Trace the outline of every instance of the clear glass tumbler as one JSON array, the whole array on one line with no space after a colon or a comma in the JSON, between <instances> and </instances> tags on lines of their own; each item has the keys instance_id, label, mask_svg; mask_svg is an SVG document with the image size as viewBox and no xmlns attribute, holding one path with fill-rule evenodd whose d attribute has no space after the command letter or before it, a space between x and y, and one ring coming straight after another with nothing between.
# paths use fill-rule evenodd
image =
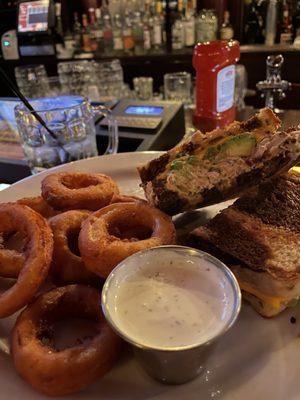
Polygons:
<instances>
[{"instance_id":1,"label":"clear glass tumbler","mask_svg":"<svg viewBox=\"0 0 300 400\"><path fill-rule=\"evenodd\" d=\"M123 98L123 94L124 78L123 69L121 65L119 60L115 59L115 60L100 62L95 63L95 70L97 86L99 94L99 99L102 101L108 101Z\"/></svg>"},{"instance_id":2,"label":"clear glass tumbler","mask_svg":"<svg viewBox=\"0 0 300 400\"><path fill-rule=\"evenodd\" d=\"M18 130L26 158L33 174L49 168L68 162L98 155L96 140L96 132L94 120L95 115L102 115L108 118L109 143L105 154L112 154L117 153L118 147L118 129L116 121L112 116L110 110L102 106L93 107L86 98L78 96L62 96L58 97L51 97L34 100L30 103L45 122L52 133L52 135L41 125L30 111L22 104L15 106L15 113Z\"/></svg>"},{"instance_id":3,"label":"clear glass tumbler","mask_svg":"<svg viewBox=\"0 0 300 400\"><path fill-rule=\"evenodd\" d=\"M83 60L79 60L81 61L62 62L58 64L58 73L60 82L62 87L63 93L74 95L78 95L85 96L89 97L90 91L93 91L93 87L96 86L96 77L95 62L91 61Z\"/></svg>"},{"instance_id":4,"label":"clear glass tumbler","mask_svg":"<svg viewBox=\"0 0 300 400\"><path fill-rule=\"evenodd\" d=\"M137 98L141 100L151 100L153 97L153 78L151 77L135 77L133 80L134 87L134 91Z\"/></svg>"},{"instance_id":5,"label":"clear glass tumbler","mask_svg":"<svg viewBox=\"0 0 300 400\"><path fill-rule=\"evenodd\" d=\"M191 89L192 85L191 80L191 74L187 72L178 72L176 73L170 73L164 75L164 95L166 100L171 100L184 102L182 103L186 104L191 104Z\"/></svg>"},{"instance_id":6,"label":"clear glass tumbler","mask_svg":"<svg viewBox=\"0 0 300 400\"><path fill-rule=\"evenodd\" d=\"M42 97L49 92L48 77L44 65L27 65L23 66L19 66L15 68L15 75L18 86L22 93L28 98L37 98Z\"/></svg>"}]
</instances>

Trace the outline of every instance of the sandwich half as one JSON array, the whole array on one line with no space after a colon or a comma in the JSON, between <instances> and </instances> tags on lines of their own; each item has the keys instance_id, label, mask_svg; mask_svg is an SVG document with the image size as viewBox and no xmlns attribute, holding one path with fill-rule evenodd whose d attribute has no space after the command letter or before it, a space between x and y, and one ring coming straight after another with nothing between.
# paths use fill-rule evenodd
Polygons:
<instances>
[{"instance_id":1,"label":"sandwich half","mask_svg":"<svg viewBox=\"0 0 300 400\"><path fill-rule=\"evenodd\" d=\"M227 264L234 273L240 285L244 297L262 315L266 317L275 316L287 307L295 304L300 296L300 175L296 173L289 173L272 179L260 186L247 192L231 206L220 213L207 224L193 231L188 239L188 244L213 254Z\"/></svg>"},{"instance_id":2,"label":"sandwich half","mask_svg":"<svg viewBox=\"0 0 300 400\"><path fill-rule=\"evenodd\" d=\"M280 121L270 109L262 109L257 115L244 122L235 122L223 129L217 129L205 135L199 132L195 133L190 140L183 142L160 157L139 168L139 172L147 200L153 205L171 215L216 203L235 197L241 193L247 188L254 186L277 173L287 171L291 166L295 165L300 156L300 131L293 129L283 132L277 131L280 127Z\"/></svg>"}]
</instances>

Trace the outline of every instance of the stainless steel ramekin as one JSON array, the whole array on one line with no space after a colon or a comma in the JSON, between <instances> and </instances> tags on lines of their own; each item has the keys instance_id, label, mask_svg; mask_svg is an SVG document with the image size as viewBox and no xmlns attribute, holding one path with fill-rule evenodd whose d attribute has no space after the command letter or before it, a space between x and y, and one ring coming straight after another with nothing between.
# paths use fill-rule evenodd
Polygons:
<instances>
[{"instance_id":1,"label":"stainless steel ramekin","mask_svg":"<svg viewBox=\"0 0 300 400\"><path fill-rule=\"evenodd\" d=\"M167 384L181 384L189 381L195 378L203 369L205 363L216 341L232 327L237 318L240 311L241 303L241 292L237 280L229 268L224 265L221 261L210 255L204 252L187 247L179 246L161 246L141 251L133 255L122 262L113 270L107 279L102 292L102 308L107 321L119 336L132 345L135 355L147 373L155 379ZM174 347L170 348L150 347L142 343L138 343L125 332L118 325L112 316L108 302L108 294L118 275L125 268L130 268L130 265L134 258L141 259L140 255L152 257L154 252L161 252L160 257L163 257L166 250L174 252L174 261L178 253L183 254L190 258L208 261L220 269L230 284L233 294L234 300L230 317L218 332L207 341L196 343L190 346Z\"/></svg>"}]
</instances>

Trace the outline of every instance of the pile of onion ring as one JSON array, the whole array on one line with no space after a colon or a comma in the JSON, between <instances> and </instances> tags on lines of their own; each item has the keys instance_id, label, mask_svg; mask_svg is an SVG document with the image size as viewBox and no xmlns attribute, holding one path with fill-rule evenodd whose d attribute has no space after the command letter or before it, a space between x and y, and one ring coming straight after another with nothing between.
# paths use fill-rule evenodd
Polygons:
<instances>
[{"instance_id":1,"label":"pile of onion ring","mask_svg":"<svg viewBox=\"0 0 300 400\"><path fill-rule=\"evenodd\" d=\"M101 312L100 302L102 281L119 262L136 252L150 247L175 243L175 229L170 217L149 205L145 200L132 196L121 195L116 183L109 177L103 174L77 173L66 172L50 174L42 181L41 196L21 199L13 203L0 204L0 277L14 279L14 285L0 296L0 318L5 318L26 307L18 318L12 333L11 350L14 365L19 375L35 389L44 394L52 396L59 396L73 393L84 388L98 379L112 368L118 357L121 341L113 332L106 322ZM90 320L95 324L95 333L79 344L62 350L56 350L53 332L55 322L69 317L78 317Z\"/></svg>"}]
</instances>

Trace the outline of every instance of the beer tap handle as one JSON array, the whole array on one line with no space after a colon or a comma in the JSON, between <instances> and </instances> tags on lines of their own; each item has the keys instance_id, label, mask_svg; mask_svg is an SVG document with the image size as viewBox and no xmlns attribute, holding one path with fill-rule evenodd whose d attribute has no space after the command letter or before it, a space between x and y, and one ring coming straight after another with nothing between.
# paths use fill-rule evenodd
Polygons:
<instances>
[{"instance_id":1,"label":"beer tap handle","mask_svg":"<svg viewBox=\"0 0 300 400\"><path fill-rule=\"evenodd\" d=\"M291 84L286 81L281 79L281 70L284 60L283 56L280 54L278 55L271 55L267 57L266 64L266 80L258 82L256 86L258 90L262 92L262 97L265 97L265 106L274 110L275 110L275 99L282 99L286 97L285 92L290 88Z\"/></svg>"}]
</instances>

